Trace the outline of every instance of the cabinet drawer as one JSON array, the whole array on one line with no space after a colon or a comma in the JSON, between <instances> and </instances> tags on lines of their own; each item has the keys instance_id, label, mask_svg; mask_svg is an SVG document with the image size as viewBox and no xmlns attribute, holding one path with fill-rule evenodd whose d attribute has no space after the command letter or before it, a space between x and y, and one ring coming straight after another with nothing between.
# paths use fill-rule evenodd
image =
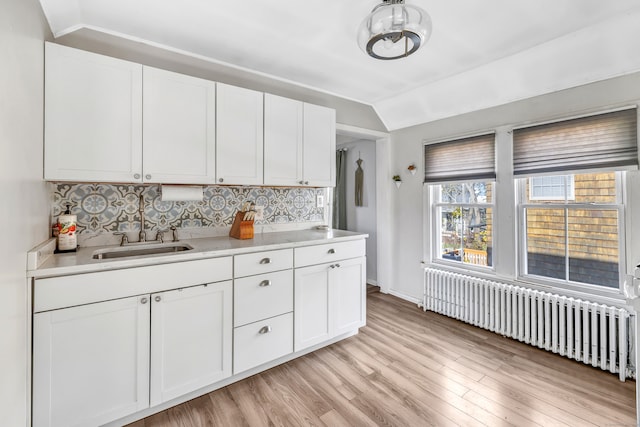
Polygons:
<instances>
[{"instance_id":1,"label":"cabinet drawer","mask_svg":"<svg viewBox=\"0 0 640 427\"><path fill-rule=\"evenodd\" d=\"M293 352L293 313L286 314L253 323L234 329L234 374L236 374L286 355Z\"/></svg>"},{"instance_id":2,"label":"cabinet drawer","mask_svg":"<svg viewBox=\"0 0 640 427\"><path fill-rule=\"evenodd\" d=\"M228 280L232 278L232 257L223 257L208 259L173 263L74 275L39 279L34 280L34 312L38 312L143 294Z\"/></svg>"},{"instance_id":3,"label":"cabinet drawer","mask_svg":"<svg viewBox=\"0 0 640 427\"><path fill-rule=\"evenodd\" d=\"M243 277L293 268L293 249L284 249L280 250L252 253L234 256L234 277Z\"/></svg>"},{"instance_id":4,"label":"cabinet drawer","mask_svg":"<svg viewBox=\"0 0 640 427\"><path fill-rule=\"evenodd\" d=\"M293 270L285 270L277 272L236 279L234 285L234 326L240 326L293 311Z\"/></svg>"},{"instance_id":5,"label":"cabinet drawer","mask_svg":"<svg viewBox=\"0 0 640 427\"><path fill-rule=\"evenodd\" d=\"M344 259L360 257L365 255L365 239L359 240L319 245L297 248L295 250L295 266L298 267L326 263Z\"/></svg>"}]
</instances>

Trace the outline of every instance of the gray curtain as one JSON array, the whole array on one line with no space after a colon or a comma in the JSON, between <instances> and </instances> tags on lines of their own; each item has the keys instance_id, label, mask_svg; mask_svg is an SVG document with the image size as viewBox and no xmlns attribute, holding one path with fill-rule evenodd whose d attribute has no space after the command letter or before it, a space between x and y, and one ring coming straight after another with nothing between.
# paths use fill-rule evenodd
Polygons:
<instances>
[{"instance_id":1,"label":"gray curtain","mask_svg":"<svg viewBox=\"0 0 640 427\"><path fill-rule=\"evenodd\" d=\"M333 219L332 228L339 229L347 230L346 198L346 160L347 154L346 150L338 150L336 153L336 186L334 191L333 210Z\"/></svg>"}]
</instances>

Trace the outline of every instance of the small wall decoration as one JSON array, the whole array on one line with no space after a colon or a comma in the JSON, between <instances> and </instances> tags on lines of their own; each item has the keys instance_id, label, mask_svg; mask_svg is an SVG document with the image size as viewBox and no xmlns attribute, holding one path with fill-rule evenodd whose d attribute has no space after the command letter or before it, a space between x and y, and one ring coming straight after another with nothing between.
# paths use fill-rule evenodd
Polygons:
<instances>
[{"instance_id":1,"label":"small wall decoration","mask_svg":"<svg viewBox=\"0 0 640 427\"><path fill-rule=\"evenodd\" d=\"M397 188L401 188L400 187L402 183L401 177L398 175L394 175L392 178Z\"/></svg>"},{"instance_id":2,"label":"small wall decoration","mask_svg":"<svg viewBox=\"0 0 640 427\"><path fill-rule=\"evenodd\" d=\"M415 164L410 164L407 169L408 169L411 174L414 175L417 171L417 166L416 168Z\"/></svg>"}]
</instances>

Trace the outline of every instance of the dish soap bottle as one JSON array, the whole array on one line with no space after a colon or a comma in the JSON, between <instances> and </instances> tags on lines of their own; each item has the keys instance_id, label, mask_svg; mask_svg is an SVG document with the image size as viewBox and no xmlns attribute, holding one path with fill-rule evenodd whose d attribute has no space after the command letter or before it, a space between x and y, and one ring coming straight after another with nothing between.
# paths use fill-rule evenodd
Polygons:
<instances>
[{"instance_id":1,"label":"dish soap bottle","mask_svg":"<svg viewBox=\"0 0 640 427\"><path fill-rule=\"evenodd\" d=\"M58 235L57 239L58 247L58 252L75 252L77 248L77 238L76 234L77 224L77 216L70 213L70 204L66 204L67 208L65 212L58 217Z\"/></svg>"}]
</instances>

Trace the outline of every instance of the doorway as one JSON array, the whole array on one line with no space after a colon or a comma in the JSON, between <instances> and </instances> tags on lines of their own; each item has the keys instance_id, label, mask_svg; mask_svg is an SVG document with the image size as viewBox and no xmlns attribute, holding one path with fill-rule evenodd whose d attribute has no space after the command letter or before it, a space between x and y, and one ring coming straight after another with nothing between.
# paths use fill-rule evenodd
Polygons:
<instances>
[{"instance_id":1,"label":"doorway","mask_svg":"<svg viewBox=\"0 0 640 427\"><path fill-rule=\"evenodd\" d=\"M344 163L346 227L339 227L351 231L369 234L369 237L366 241L367 265L367 283L380 287L381 291L387 293L390 286L388 279L392 268L389 264L391 243L390 228L389 184L387 177L389 169L389 135L385 133L338 124L337 129L336 149L345 150L343 156ZM359 163L362 177L361 206L356 206L356 172ZM332 193L329 198L333 204Z\"/></svg>"}]
</instances>

